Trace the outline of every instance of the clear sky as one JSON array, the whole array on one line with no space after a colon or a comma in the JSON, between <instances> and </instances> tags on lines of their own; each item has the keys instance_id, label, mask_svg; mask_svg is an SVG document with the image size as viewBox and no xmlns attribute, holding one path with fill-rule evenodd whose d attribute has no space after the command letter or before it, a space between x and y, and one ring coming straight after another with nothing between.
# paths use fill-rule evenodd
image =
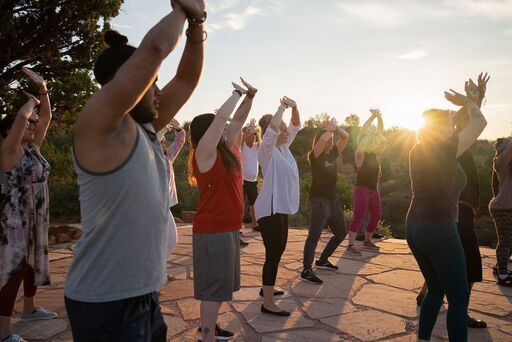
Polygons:
<instances>
[{"instance_id":1,"label":"clear sky","mask_svg":"<svg viewBox=\"0 0 512 342\"><path fill-rule=\"evenodd\" d=\"M443 98L443 91L452 88L462 91L465 80L470 77L476 78L480 71L489 72L491 76L483 111L489 123L482 137L490 139L509 135L512 130L512 90L508 82L512 82L512 0L399 0L377 1L355 0L206 0L208 15L206 29L208 33L204 71L200 84L191 99L176 117L179 121L188 121L198 114L212 111L220 106L231 93L231 82L242 76L259 89L250 117L259 118L262 114L275 112L279 104L279 98L286 95L296 100L304 119L326 111L341 122L348 114L355 113L364 121L369 114L368 108L379 107L383 113L386 127L397 125L414 129L421 125L421 111L430 108L456 109ZM149 28L170 11L170 2L163 0L125 0L120 15L112 21L113 26L128 37L131 44L137 46ZM184 40L162 65L158 82L161 87L173 77L184 45Z\"/></svg>"}]
</instances>

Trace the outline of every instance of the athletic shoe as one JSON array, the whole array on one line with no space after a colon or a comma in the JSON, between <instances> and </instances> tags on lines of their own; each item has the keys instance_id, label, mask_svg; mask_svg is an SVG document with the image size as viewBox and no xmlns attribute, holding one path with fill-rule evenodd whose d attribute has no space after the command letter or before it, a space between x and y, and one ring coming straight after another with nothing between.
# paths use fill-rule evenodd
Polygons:
<instances>
[{"instance_id":1,"label":"athletic shoe","mask_svg":"<svg viewBox=\"0 0 512 342\"><path fill-rule=\"evenodd\" d=\"M56 317L57 317L57 313L53 312L51 312L43 308L36 308L32 313L28 314L22 313L21 316L20 321L25 322L29 321L42 320L52 319Z\"/></svg>"},{"instance_id":2,"label":"athletic shoe","mask_svg":"<svg viewBox=\"0 0 512 342\"><path fill-rule=\"evenodd\" d=\"M330 261L323 262L319 260L318 259L315 263L316 267L320 269L326 269L335 271L338 270L338 266L336 266L329 262Z\"/></svg>"},{"instance_id":3,"label":"athletic shoe","mask_svg":"<svg viewBox=\"0 0 512 342\"><path fill-rule=\"evenodd\" d=\"M359 248L353 245L349 245L346 250L347 252L347 253L360 256L362 255L362 253Z\"/></svg>"},{"instance_id":4,"label":"athletic shoe","mask_svg":"<svg viewBox=\"0 0 512 342\"><path fill-rule=\"evenodd\" d=\"M227 330L221 329L218 324L217 324L215 328L215 337L216 341L226 341L230 339L235 335L231 332ZM196 338L198 341L202 341L202 333L201 328L200 326L197 330L196 334Z\"/></svg>"},{"instance_id":5,"label":"athletic shoe","mask_svg":"<svg viewBox=\"0 0 512 342\"><path fill-rule=\"evenodd\" d=\"M318 285L323 283L323 281L315 275L315 273L310 269L309 269L301 272L301 279L307 282L314 284L318 284Z\"/></svg>"},{"instance_id":6,"label":"athletic shoe","mask_svg":"<svg viewBox=\"0 0 512 342\"><path fill-rule=\"evenodd\" d=\"M273 295L274 297L279 296L285 295L284 294L285 292L281 290L274 290ZM263 289L260 289L259 296L262 297L263 297Z\"/></svg>"},{"instance_id":7,"label":"athletic shoe","mask_svg":"<svg viewBox=\"0 0 512 342\"><path fill-rule=\"evenodd\" d=\"M18 335L13 334L2 340L2 342L28 342L28 341L22 338Z\"/></svg>"},{"instance_id":8,"label":"athletic shoe","mask_svg":"<svg viewBox=\"0 0 512 342\"><path fill-rule=\"evenodd\" d=\"M380 247L375 244L371 241L364 241L363 243L363 247L367 249L376 250L380 250Z\"/></svg>"},{"instance_id":9,"label":"athletic shoe","mask_svg":"<svg viewBox=\"0 0 512 342\"><path fill-rule=\"evenodd\" d=\"M493 269L493 273L494 275L498 275L499 271L498 270L498 266L496 265L492 267ZM510 270L506 271L509 273L507 274L512 274L512 271Z\"/></svg>"},{"instance_id":10,"label":"athletic shoe","mask_svg":"<svg viewBox=\"0 0 512 342\"><path fill-rule=\"evenodd\" d=\"M512 287L512 275L510 274L509 274L504 278L500 278L502 277L498 275L497 280L497 284L501 286L510 287Z\"/></svg>"}]
</instances>

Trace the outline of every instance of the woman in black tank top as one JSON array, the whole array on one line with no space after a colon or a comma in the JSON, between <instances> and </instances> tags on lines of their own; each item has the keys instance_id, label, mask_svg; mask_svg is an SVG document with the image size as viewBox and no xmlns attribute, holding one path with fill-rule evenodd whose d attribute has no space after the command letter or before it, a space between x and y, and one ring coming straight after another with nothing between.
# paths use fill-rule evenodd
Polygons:
<instances>
[{"instance_id":1,"label":"woman in black tank top","mask_svg":"<svg viewBox=\"0 0 512 342\"><path fill-rule=\"evenodd\" d=\"M350 226L348 252L353 254L360 255L361 253L360 249L354 246L356 235L367 213L370 212L370 219L367 225L363 247L374 250L378 250L380 248L372 242L372 237L380 219L381 213L381 204L380 195L378 189L378 184L380 176L380 166L379 155L383 153L386 147L387 140L383 136L383 122L381 114L378 109L370 110L372 114L363 126L359 138L359 143L355 155L355 163L357 175L357 180L353 195L353 219ZM375 118L378 122L377 131L371 132L370 127Z\"/></svg>"}]
</instances>

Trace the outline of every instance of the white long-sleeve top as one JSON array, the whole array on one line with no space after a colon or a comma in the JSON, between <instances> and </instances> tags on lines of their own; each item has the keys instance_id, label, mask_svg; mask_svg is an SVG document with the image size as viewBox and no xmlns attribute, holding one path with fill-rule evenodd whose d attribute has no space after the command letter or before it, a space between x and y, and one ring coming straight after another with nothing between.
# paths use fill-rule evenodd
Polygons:
<instances>
[{"instance_id":1,"label":"white long-sleeve top","mask_svg":"<svg viewBox=\"0 0 512 342\"><path fill-rule=\"evenodd\" d=\"M261 166L263 177L263 184L260 192L254 205L256 220L276 213L287 214L295 214L299 208L300 197L299 176L298 168L295 160L289 148L301 127L300 123L297 127L290 122L288 126L288 142L276 148L277 139L280 133L268 127L262 139L258 153L258 159Z\"/></svg>"}]
</instances>

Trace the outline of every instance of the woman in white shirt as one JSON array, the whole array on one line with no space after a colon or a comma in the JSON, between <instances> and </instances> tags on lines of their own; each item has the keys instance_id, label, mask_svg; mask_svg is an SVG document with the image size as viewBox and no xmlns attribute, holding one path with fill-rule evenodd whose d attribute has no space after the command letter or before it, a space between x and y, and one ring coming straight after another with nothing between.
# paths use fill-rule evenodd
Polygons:
<instances>
[{"instance_id":1,"label":"woman in white shirt","mask_svg":"<svg viewBox=\"0 0 512 342\"><path fill-rule=\"evenodd\" d=\"M286 247L288 232L288 215L297 213L299 206L299 174L296 162L289 148L300 129L300 118L296 102L284 96L277 111L273 116L269 114L262 117L259 122L263 135L258 154L258 158L262 169L263 179L263 185L254 206L256 218L259 226L265 247L266 259L263 268L263 294L264 300L261 308L261 312L281 316L289 316L290 312L281 309L274 303L274 287L280 259ZM288 128L282 120L283 113L288 107L292 107L292 116Z\"/></svg>"},{"instance_id":2,"label":"woman in white shirt","mask_svg":"<svg viewBox=\"0 0 512 342\"><path fill-rule=\"evenodd\" d=\"M257 177L259 169L258 156L258 151L261 140L260 133L256 126L256 122L253 118L248 125L244 128L243 133L242 151L243 159L243 177L244 181L243 185L244 195L247 199L250 207L250 213L252 229L256 231L259 231L254 211L254 204L258 195L257 183L258 183Z\"/></svg>"}]
</instances>

